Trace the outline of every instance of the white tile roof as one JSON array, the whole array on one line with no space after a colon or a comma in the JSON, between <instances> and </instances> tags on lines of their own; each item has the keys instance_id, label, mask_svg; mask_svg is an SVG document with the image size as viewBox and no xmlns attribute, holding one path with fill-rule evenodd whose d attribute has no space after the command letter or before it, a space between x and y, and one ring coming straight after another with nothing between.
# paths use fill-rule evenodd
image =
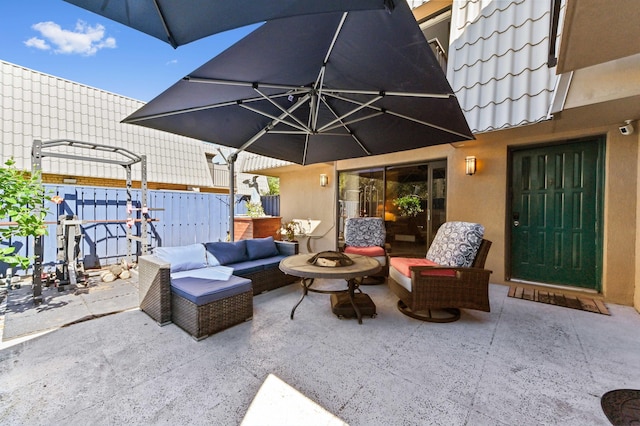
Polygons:
<instances>
[{"instance_id":1,"label":"white tile roof","mask_svg":"<svg viewBox=\"0 0 640 426\"><path fill-rule=\"evenodd\" d=\"M30 170L32 140L69 139L123 148L139 155L147 155L148 181L204 187L211 186L211 180L201 141L119 122L124 118L142 106L142 102L42 73L0 60L0 157L3 161L13 156L19 168ZM43 172L79 176L94 176L117 179L126 178L123 167L102 163L52 158L45 158L43 162ZM66 150L68 154L87 156L106 157L110 154L100 153L91 154L83 150ZM139 179L139 170L134 166L134 180Z\"/></svg>"},{"instance_id":2,"label":"white tile roof","mask_svg":"<svg viewBox=\"0 0 640 426\"><path fill-rule=\"evenodd\" d=\"M251 173L257 171L292 165L293 163L244 151L243 151L238 154L238 156L235 167L237 172L242 173ZM233 148L227 147L206 142L203 142L203 148L206 153L212 155L217 155L221 151L224 156L227 157L237 150Z\"/></svg>"},{"instance_id":3,"label":"white tile roof","mask_svg":"<svg viewBox=\"0 0 640 426\"><path fill-rule=\"evenodd\" d=\"M547 68L550 13L550 2L538 0L462 0L453 2L451 30L451 40L447 76L457 96L472 131L478 133L539 122L546 119L552 100L556 81L555 68Z\"/></svg>"},{"instance_id":4,"label":"white tile roof","mask_svg":"<svg viewBox=\"0 0 640 426\"><path fill-rule=\"evenodd\" d=\"M287 166L292 165L293 163L281 160L250 153L246 153L247 155L243 158L243 162L241 167L241 171L246 172L251 172L275 168Z\"/></svg>"}]
</instances>

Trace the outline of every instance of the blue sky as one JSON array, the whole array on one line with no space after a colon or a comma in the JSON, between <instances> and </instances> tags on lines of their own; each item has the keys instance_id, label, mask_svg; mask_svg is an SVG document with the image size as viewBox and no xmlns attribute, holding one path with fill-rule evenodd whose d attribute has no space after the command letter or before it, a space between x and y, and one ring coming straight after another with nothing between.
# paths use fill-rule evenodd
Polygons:
<instances>
[{"instance_id":1,"label":"blue sky","mask_svg":"<svg viewBox=\"0 0 640 426\"><path fill-rule=\"evenodd\" d=\"M148 102L183 77L234 43L256 26L247 27L218 34L174 49L170 45L150 36L60 0L0 0L0 7L0 59L35 70L143 101Z\"/></svg>"}]
</instances>

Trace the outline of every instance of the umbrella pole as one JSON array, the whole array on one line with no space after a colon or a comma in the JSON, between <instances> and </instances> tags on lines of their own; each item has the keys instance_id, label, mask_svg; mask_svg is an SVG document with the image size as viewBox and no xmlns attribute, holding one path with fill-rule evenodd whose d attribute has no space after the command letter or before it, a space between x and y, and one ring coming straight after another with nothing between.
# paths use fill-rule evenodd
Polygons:
<instances>
[{"instance_id":1,"label":"umbrella pole","mask_svg":"<svg viewBox=\"0 0 640 426\"><path fill-rule=\"evenodd\" d=\"M235 202L235 181L234 177L235 173L235 163L237 159L237 152L233 152L228 158L229 172L229 190L230 194L229 201L229 235L231 243L235 240L234 232Z\"/></svg>"}]
</instances>

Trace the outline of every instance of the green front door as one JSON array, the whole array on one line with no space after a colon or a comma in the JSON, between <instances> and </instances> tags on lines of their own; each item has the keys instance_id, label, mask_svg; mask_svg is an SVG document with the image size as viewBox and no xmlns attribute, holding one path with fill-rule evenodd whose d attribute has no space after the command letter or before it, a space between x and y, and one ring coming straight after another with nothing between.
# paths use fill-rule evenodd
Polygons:
<instances>
[{"instance_id":1,"label":"green front door","mask_svg":"<svg viewBox=\"0 0 640 426\"><path fill-rule=\"evenodd\" d=\"M598 138L579 142L522 150L514 150L511 154L512 167L511 184L511 279L596 289L600 287L601 240L597 225L601 223L603 142Z\"/></svg>"}]
</instances>

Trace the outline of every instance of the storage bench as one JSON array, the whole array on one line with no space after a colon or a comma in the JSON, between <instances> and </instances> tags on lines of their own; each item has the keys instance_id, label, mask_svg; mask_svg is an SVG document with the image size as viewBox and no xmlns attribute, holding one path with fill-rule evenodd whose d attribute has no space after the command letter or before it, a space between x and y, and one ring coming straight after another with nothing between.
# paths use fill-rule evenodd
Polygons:
<instances>
[{"instance_id":1,"label":"storage bench","mask_svg":"<svg viewBox=\"0 0 640 426\"><path fill-rule=\"evenodd\" d=\"M253 293L251 280L235 276L231 276L227 281L187 277L172 280L171 287L171 309L173 322L197 340L201 340L217 332L251 319L253 314Z\"/></svg>"}]
</instances>

